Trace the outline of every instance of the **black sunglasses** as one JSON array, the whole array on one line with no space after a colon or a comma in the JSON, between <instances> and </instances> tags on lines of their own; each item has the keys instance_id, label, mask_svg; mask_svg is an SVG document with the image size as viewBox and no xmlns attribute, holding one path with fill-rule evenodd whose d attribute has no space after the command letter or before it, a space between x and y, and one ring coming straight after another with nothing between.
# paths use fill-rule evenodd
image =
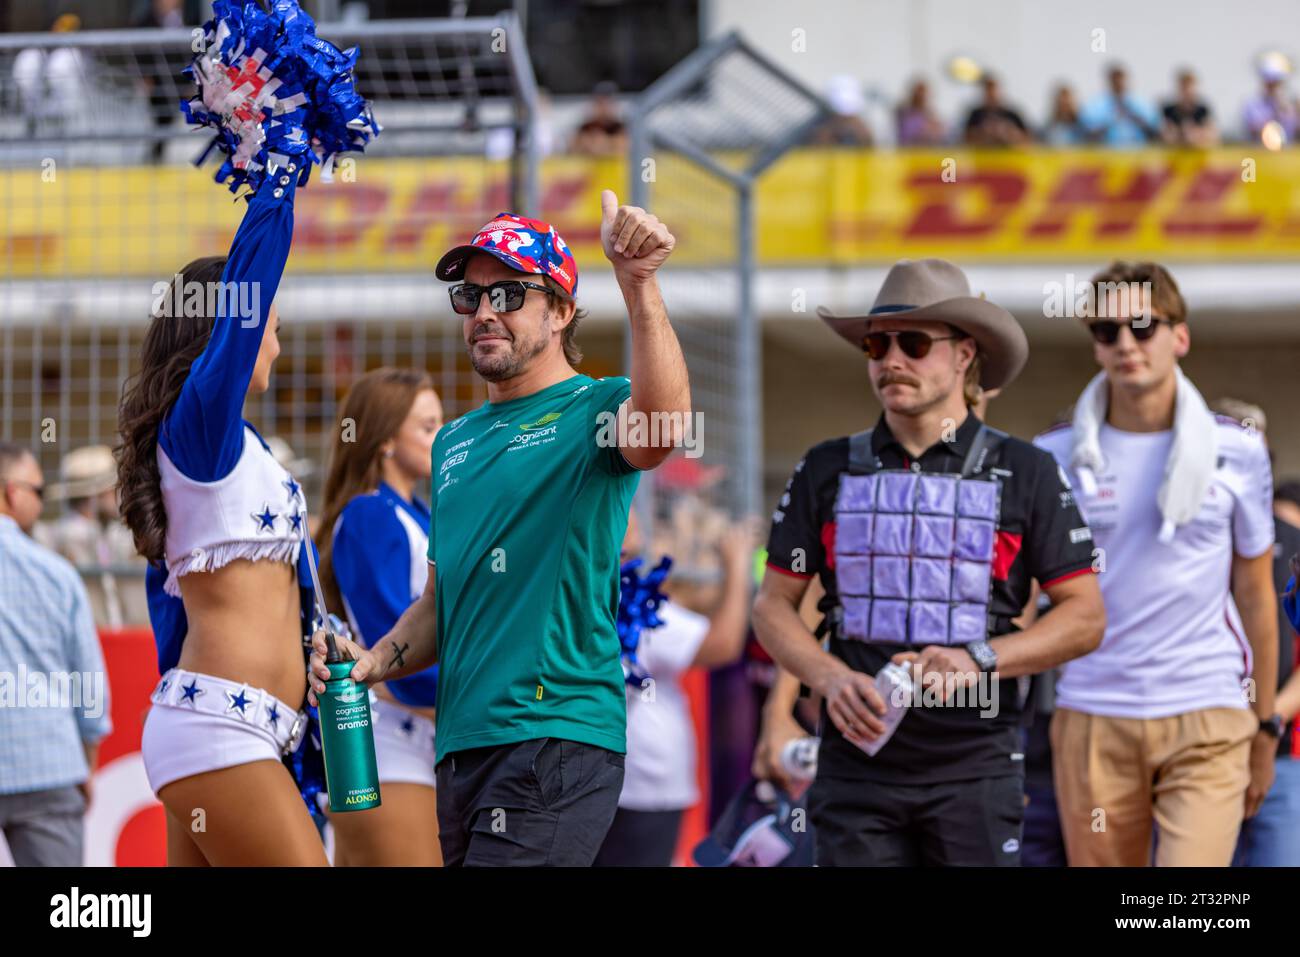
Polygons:
<instances>
[{"instance_id":1,"label":"black sunglasses","mask_svg":"<svg viewBox=\"0 0 1300 957\"><path fill-rule=\"evenodd\" d=\"M898 344L905 355L912 359L921 359L928 355L934 342L965 338L957 335L933 337L924 332L910 330L899 332L873 332L866 335L863 340L863 349L872 360L881 360L889 353L892 339L897 338Z\"/></svg>"},{"instance_id":2,"label":"black sunglasses","mask_svg":"<svg viewBox=\"0 0 1300 957\"><path fill-rule=\"evenodd\" d=\"M1113 345L1117 342L1121 326L1127 326L1136 341L1147 341L1154 336L1158 328L1162 323L1172 325L1172 322L1166 319L1153 317L1145 325L1137 325L1130 322L1118 322L1111 320L1099 320L1088 324L1090 333L1097 342L1104 345Z\"/></svg>"},{"instance_id":3,"label":"black sunglasses","mask_svg":"<svg viewBox=\"0 0 1300 957\"><path fill-rule=\"evenodd\" d=\"M471 315L477 312L481 298L484 292L488 293L490 307L497 312L511 312L522 308L528 289L544 292L550 296L555 296L554 291L542 284L517 280L506 280L483 286L470 283L462 283L451 287L449 292L452 308L457 314Z\"/></svg>"}]
</instances>

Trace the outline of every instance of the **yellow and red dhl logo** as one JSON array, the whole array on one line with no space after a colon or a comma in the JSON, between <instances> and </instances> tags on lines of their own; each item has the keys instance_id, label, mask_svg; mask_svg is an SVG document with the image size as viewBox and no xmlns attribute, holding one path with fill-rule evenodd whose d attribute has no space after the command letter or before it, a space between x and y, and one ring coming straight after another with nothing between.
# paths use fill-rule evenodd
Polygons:
<instances>
[{"instance_id":1,"label":"yellow and red dhl logo","mask_svg":"<svg viewBox=\"0 0 1300 957\"><path fill-rule=\"evenodd\" d=\"M963 177L958 159L951 179L941 170L911 163L894 179L905 208L903 216L874 215L871 207L832 217L832 235L836 241L852 245L884 236L906 244L965 242L978 247L986 240L1016 241L1022 249L1091 241L1106 244L1135 239L1162 243L1172 253L1183 242L1208 240L1234 247L1271 233L1295 239L1300 235L1300 207L1291 202L1251 202L1276 197L1277 189L1259 188L1258 180L1244 179L1235 155L1218 160L1200 156L1191 162L1174 154L1157 154L1154 158L1108 154L1043 154L984 162L972 158Z\"/></svg>"},{"instance_id":2,"label":"yellow and red dhl logo","mask_svg":"<svg viewBox=\"0 0 1300 957\"><path fill-rule=\"evenodd\" d=\"M1300 149L1272 153L1224 148L1209 152L1113 151L883 152L809 149L792 152L760 180L757 196L757 247L761 265L848 265L891 262L902 256L941 255L986 261L1146 255L1168 259L1265 260L1300 254L1300 156ZM65 170L46 184L35 171L0 173L0 199L8 208L0 236L0 278L25 276L168 275L189 259L227 249L244 209L204 169ZM510 206L508 166L475 160L360 160L354 182L314 183L297 197L292 271L426 272L448 248L467 241L495 211ZM625 179L623 162L559 156L542 164L540 217L557 224L582 270L607 268L600 247L600 190ZM699 177L675 175L676 158L663 159L649 204L679 239L672 263L683 267L731 261L735 254L734 205L725 193L710 198L698 191Z\"/></svg>"}]
</instances>

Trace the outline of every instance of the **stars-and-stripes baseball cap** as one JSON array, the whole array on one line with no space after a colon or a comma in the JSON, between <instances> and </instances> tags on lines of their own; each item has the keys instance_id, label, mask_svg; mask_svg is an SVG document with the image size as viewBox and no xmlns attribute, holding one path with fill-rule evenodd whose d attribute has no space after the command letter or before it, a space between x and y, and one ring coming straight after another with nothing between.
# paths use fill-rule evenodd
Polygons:
<instances>
[{"instance_id":1,"label":"stars-and-stripes baseball cap","mask_svg":"<svg viewBox=\"0 0 1300 957\"><path fill-rule=\"evenodd\" d=\"M479 230L469 244L456 246L443 255L437 264L435 275L443 281L455 281L463 279L466 264L471 253L478 251L489 253L511 268L523 272L551 277L572 296L576 293L578 277L576 263L567 245L552 225L543 221L520 216L509 212L501 212Z\"/></svg>"}]
</instances>

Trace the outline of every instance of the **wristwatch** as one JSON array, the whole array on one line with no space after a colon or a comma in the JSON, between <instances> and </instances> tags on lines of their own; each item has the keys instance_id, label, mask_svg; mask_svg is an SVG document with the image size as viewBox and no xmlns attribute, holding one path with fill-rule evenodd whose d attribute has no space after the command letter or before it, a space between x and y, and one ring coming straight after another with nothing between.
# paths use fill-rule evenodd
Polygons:
<instances>
[{"instance_id":1,"label":"wristwatch","mask_svg":"<svg viewBox=\"0 0 1300 957\"><path fill-rule=\"evenodd\" d=\"M966 649L983 673L989 673L996 670L998 661L997 654L988 642L984 640L979 640L966 645Z\"/></svg>"},{"instance_id":2,"label":"wristwatch","mask_svg":"<svg viewBox=\"0 0 1300 957\"><path fill-rule=\"evenodd\" d=\"M1269 735L1275 739L1281 739L1285 724L1280 714L1274 714L1265 719L1260 719L1259 726L1259 730Z\"/></svg>"}]
</instances>

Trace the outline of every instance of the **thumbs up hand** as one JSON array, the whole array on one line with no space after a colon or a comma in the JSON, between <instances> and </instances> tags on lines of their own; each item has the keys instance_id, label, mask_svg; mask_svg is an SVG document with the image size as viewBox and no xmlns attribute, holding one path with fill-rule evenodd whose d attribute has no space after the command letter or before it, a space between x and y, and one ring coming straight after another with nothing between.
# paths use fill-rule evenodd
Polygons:
<instances>
[{"instance_id":1,"label":"thumbs up hand","mask_svg":"<svg viewBox=\"0 0 1300 957\"><path fill-rule=\"evenodd\" d=\"M604 253L614 266L616 277L620 281L644 282L652 278L668 257L675 246L675 238L658 218L639 207L619 205L616 193L606 188L601 195L602 217L600 234Z\"/></svg>"}]
</instances>

